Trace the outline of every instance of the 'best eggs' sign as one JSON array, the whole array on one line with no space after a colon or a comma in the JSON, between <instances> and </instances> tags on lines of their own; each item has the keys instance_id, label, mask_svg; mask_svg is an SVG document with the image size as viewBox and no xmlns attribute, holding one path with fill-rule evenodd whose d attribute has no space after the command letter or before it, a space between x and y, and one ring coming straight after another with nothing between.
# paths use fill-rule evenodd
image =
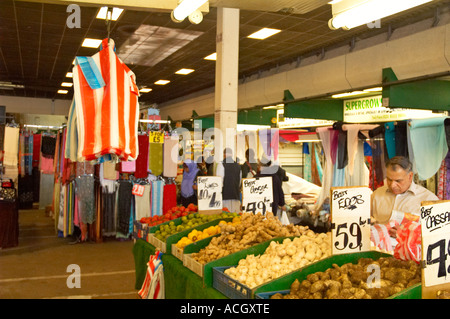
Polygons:
<instances>
[{"instance_id":1,"label":"'best eggs' sign","mask_svg":"<svg viewBox=\"0 0 450 319\"><path fill-rule=\"evenodd\" d=\"M331 189L331 196L330 200L331 206L332 234L332 248L333 254L340 254L366 251L370 251L370 200L372 192L370 188L366 187L337 187Z\"/></svg>"}]
</instances>

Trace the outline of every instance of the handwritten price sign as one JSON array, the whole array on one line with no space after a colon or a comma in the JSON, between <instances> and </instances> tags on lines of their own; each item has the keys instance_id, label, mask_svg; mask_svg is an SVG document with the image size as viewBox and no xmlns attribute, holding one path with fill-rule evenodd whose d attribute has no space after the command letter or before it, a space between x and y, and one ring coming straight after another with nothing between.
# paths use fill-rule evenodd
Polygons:
<instances>
[{"instance_id":1,"label":"handwritten price sign","mask_svg":"<svg viewBox=\"0 0 450 319\"><path fill-rule=\"evenodd\" d=\"M210 176L208 177L197 177L197 186L198 208L199 212L204 212L213 213L222 210L222 178L217 176Z\"/></svg>"},{"instance_id":2,"label":"handwritten price sign","mask_svg":"<svg viewBox=\"0 0 450 319\"><path fill-rule=\"evenodd\" d=\"M242 212L250 212L255 214L259 212L264 215L267 212L272 212L273 193L272 178L270 177L260 177L258 178L249 178L243 179L242 188L242 195L243 199L242 204Z\"/></svg>"},{"instance_id":3,"label":"handwritten price sign","mask_svg":"<svg viewBox=\"0 0 450 319\"><path fill-rule=\"evenodd\" d=\"M152 131L150 132L149 133L149 142L152 143L164 143L164 133L162 132Z\"/></svg>"},{"instance_id":4,"label":"handwritten price sign","mask_svg":"<svg viewBox=\"0 0 450 319\"><path fill-rule=\"evenodd\" d=\"M332 241L332 250L334 255L366 251L370 251L370 200L372 192L368 187L339 187L331 189L331 199Z\"/></svg>"},{"instance_id":5,"label":"handwritten price sign","mask_svg":"<svg viewBox=\"0 0 450 319\"><path fill-rule=\"evenodd\" d=\"M428 202L422 203L421 212L422 249L422 262L424 266L422 279L424 288L441 285L440 290L450 288L450 201L437 201L435 202ZM445 288L442 285L446 286Z\"/></svg>"}]
</instances>

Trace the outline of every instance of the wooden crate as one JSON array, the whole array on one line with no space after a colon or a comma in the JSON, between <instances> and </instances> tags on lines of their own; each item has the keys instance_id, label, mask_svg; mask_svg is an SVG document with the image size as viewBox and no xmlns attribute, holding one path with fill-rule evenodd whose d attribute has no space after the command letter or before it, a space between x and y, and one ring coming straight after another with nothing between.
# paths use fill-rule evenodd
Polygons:
<instances>
[{"instance_id":1,"label":"wooden crate","mask_svg":"<svg viewBox=\"0 0 450 319\"><path fill-rule=\"evenodd\" d=\"M157 249L159 249L161 252L166 253L166 243L162 241L155 237L153 233L149 233L147 237L147 241Z\"/></svg>"},{"instance_id":2,"label":"wooden crate","mask_svg":"<svg viewBox=\"0 0 450 319\"><path fill-rule=\"evenodd\" d=\"M183 258L183 265L198 275L198 276L203 277L204 273L204 265L198 262L190 256L192 255L190 254L185 254Z\"/></svg>"}]
</instances>

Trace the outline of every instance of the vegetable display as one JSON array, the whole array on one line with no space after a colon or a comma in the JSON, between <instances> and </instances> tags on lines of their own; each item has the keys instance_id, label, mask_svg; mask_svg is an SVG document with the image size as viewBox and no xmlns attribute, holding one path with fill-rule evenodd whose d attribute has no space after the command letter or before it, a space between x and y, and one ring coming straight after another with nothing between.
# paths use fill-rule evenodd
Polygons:
<instances>
[{"instance_id":1,"label":"vegetable display","mask_svg":"<svg viewBox=\"0 0 450 319\"><path fill-rule=\"evenodd\" d=\"M285 226L281 224L280 220L275 217L270 212L264 216L260 214L244 213L241 217L241 222L237 225L226 225L222 228L221 235L213 238L208 246L202 249L198 253L194 253L190 256L199 263L204 264L250 247L257 244L270 240L277 237L284 237L299 236L308 232L308 227L301 226L297 226L290 224Z\"/></svg>"},{"instance_id":2,"label":"vegetable display","mask_svg":"<svg viewBox=\"0 0 450 319\"><path fill-rule=\"evenodd\" d=\"M182 238L177 242L176 246L181 249L188 245L198 241L215 235L220 233L221 229L229 225L232 226L236 226L240 221L240 216L235 216L231 222L220 221L218 225L209 227L201 231L195 229L191 231L188 235Z\"/></svg>"},{"instance_id":3,"label":"vegetable display","mask_svg":"<svg viewBox=\"0 0 450 319\"><path fill-rule=\"evenodd\" d=\"M282 276L288 273L331 255L331 233L326 234L324 233L317 234L308 229L305 234L292 240L289 238L284 239L282 243L272 241L264 253L257 256L249 255L244 259L240 260L236 267L231 267L225 270L225 274L245 285L252 288Z\"/></svg>"},{"instance_id":4,"label":"vegetable display","mask_svg":"<svg viewBox=\"0 0 450 319\"><path fill-rule=\"evenodd\" d=\"M308 275L305 280L301 282L297 279L291 284L290 293L285 295L278 293L273 295L270 299L383 299L400 292L405 289L411 286L421 282L421 267L413 261L405 261L399 260L393 257L382 257L376 261L370 258L363 258L359 259L357 264L348 263L341 266L335 264L330 268L323 272L319 272ZM373 267L379 269L380 277L378 282L376 278L370 278Z\"/></svg>"},{"instance_id":5,"label":"vegetable display","mask_svg":"<svg viewBox=\"0 0 450 319\"><path fill-rule=\"evenodd\" d=\"M156 238L162 241L166 241L167 237L182 231L192 228L219 218L232 218L237 216L237 213L228 213L224 212L220 214L204 215L206 214L190 214L181 217L181 224L176 226L174 221L171 221L168 223L160 225L154 234Z\"/></svg>"}]
</instances>

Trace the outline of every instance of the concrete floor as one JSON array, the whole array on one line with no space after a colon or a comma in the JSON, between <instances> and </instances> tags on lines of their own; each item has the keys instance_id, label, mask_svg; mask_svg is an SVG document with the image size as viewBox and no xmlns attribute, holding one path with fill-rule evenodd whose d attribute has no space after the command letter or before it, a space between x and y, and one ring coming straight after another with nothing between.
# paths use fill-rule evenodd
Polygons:
<instances>
[{"instance_id":1,"label":"concrete floor","mask_svg":"<svg viewBox=\"0 0 450 319\"><path fill-rule=\"evenodd\" d=\"M19 211L19 246L12 248L0 249L0 299L68 299L72 298L93 299L140 299L134 287L135 281L134 261L132 252L133 240L119 241L113 239L107 239L102 243L93 243L89 242L70 245L74 238L58 238L55 233L54 219L45 215L44 210L33 209ZM68 269L68 265L76 265L76 271Z\"/></svg>"}]
</instances>

